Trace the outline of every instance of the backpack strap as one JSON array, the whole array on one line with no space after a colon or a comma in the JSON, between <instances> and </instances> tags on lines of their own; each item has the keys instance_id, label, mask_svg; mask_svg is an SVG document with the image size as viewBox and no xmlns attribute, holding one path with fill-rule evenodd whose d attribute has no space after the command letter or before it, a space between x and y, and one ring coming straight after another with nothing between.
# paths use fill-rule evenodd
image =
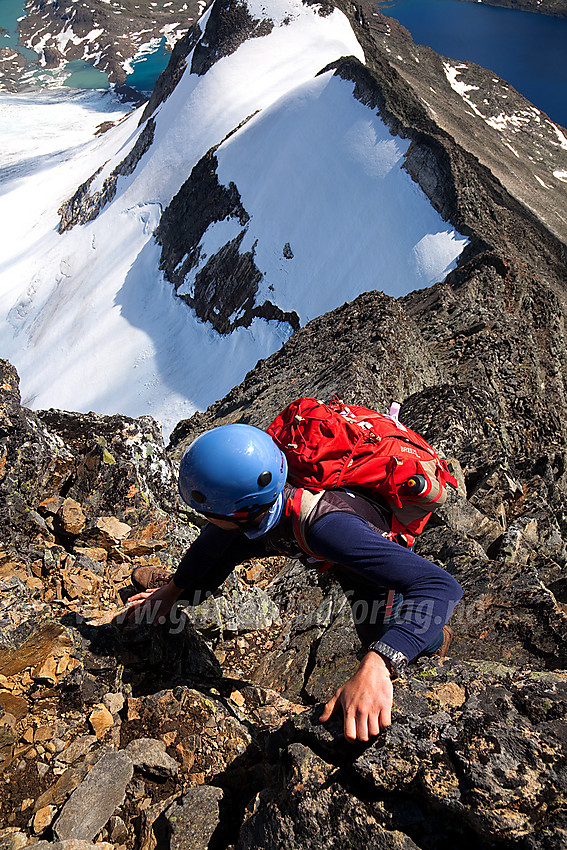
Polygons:
<instances>
[{"instance_id":1,"label":"backpack strap","mask_svg":"<svg viewBox=\"0 0 567 850\"><path fill-rule=\"evenodd\" d=\"M319 572L325 572L332 568L332 563L314 553L307 544L305 537L305 529L307 521L323 496L325 491L314 493L303 488L297 488L293 496L288 498L285 509L287 515L291 517L294 534L298 543L305 553L322 563L317 568ZM385 615L384 622L389 624L392 617L395 592L393 589L388 589L387 593ZM398 542L392 532L383 534L385 538ZM412 542L408 546L413 543L414 538L410 538Z\"/></svg>"},{"instance_id":2,"label":"backpack strap","mask_svg":"<svg viewBox=\"0 0 567 850\"><path fill-rule=\"evenodd\" d=\"M304 488L297 488L294 493L293 497L289 498L286 507L286 512L291 518L294 534L299 545L304 552L311 557L324 563L320 569L325 570L331 567L327 560L315 554L309 547L306 541L305 532L308 520L319 502L324 495L324 491L314 493Z\"/></svg>"}]
</instances>

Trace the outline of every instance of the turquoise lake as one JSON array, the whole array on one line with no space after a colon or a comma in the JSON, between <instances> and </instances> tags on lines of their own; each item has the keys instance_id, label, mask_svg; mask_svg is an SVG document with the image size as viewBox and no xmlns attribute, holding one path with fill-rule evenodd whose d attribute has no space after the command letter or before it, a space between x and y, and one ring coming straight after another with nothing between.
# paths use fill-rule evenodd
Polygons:
<instances>
[{"instance_id":1,"label":"turquoise lake","mask_svg":"<svg viewBox=\"0 0 567 850\"><path fill-rule=\"evenodd\" d=\"M24 15L24 4L23 0L0 0L0 25L6 32L0 34L0 47L12 47L16 49L31 61L37 59L37 54L30 50L17 44L18 38L17 27L18 23L18 19Z\"/></svg>"},{"instance_id":2,"label":"turquoise lake","mask_svg":"<svg viewBox=\"0 0 567 850\"><path fill-rule=\"evenodd\" d=\"M133 71L127 76L126 83L138 91L150 94L158 77L167 65L171 54L166 48L166 41L163 37L158 46L150 53L145 54L132 63ZM30 50L18 44L18 38L17 27L18 19L24 15L24 0L0 0L0 25L6 32L0 34L0 47L12 47L16 49L32 62L37 59L37 54ZM68 63L65 70L69 75L63 84L71 88L86 89L105 89L109 87L109 83L107 75L83 61L79 60Z\"/></svg>"},{"instance_id":3,"label":"turquoise lake","mask_svg":"<svg viewBox=\"0 0 567 850\"><path fill-rule=\"evenodd\" d=\"M452 59L472 61L493 71L512 85L557 123L567 127L567 19L491 6L478 2L466 2L462 0L396 0L378 5L380 11L399 20L410 31L415 42L429 45L437 52Z\"/></svg>"},{"instance_id":4,"label":"turquoise lake","mask_svg":"<svg viewBox=\"0 0 567 850\"><path fill-rule=\"evenodd\" d=\"M155 49L132 62L133 71L126 78L126 84L138 91L147 94L151 93L158 77L168 64L171 54L166 48L166 41L164 37ZM72 72L63 85L74 88L90 89L109 88L109 83L107 75L83 61L69 63L65 69Z\"/></svg>"},{"instance_id":5,"label":"turquoise lake","mask_svg":"<svg viewBox=\"0 0 567 850\"><path fill-rule=\"evenodd\" d=\"M168 64L171 52L167 51L165 38L163 38L158 48L150 54L137 60L133 65L133 73L128 75L126 83L138 91L150 93L153 89L156 81L158 77Z\"/></svg>"}]
</instances>

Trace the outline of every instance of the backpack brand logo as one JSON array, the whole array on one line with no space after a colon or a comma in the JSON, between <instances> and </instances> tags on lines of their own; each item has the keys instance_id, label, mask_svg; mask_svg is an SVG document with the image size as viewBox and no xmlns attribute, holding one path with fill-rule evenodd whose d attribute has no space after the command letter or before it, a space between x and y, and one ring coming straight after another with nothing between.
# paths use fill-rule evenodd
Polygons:
<instances>
[{"instance_id":1,"label":"backpack brand logo","mask_svg":"<svg viewBox=\"0 0 567 850\"><path fill-rule=\"evenodd\" d=\"M419 454L414 448L407 446L402 446L399 451L407 453L412 454L419 458Z\"/></svg>"}]
</instances>

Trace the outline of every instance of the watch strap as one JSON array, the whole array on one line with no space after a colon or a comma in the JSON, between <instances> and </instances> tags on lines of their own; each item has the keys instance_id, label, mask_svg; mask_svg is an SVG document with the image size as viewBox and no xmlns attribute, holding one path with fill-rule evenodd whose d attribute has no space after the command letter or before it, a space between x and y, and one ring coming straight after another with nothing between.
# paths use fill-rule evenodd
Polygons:
<instances>
[{"instance_id":1,"label":"watch strap","mask_svg":"<svg viewBox=\"0 0 567 850\"><path fill-rule=\"evenodd\" d=\"M368 649L375 652L380 655L388 667L392 680L397 678L405 673L408 663L408 659L401 651L395 650L387 644L381 641L377 641L369 645Z\"/></svg>"}]
</instances>

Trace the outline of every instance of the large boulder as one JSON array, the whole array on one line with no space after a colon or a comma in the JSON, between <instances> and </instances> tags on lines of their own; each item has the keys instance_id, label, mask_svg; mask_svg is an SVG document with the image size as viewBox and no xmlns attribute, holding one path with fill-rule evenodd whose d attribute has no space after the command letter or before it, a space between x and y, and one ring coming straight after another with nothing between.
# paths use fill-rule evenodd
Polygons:
<instances>
[{"instance_id":1,"label":"large boulder","mask_svg":"<svg viewBox=\"0 0 567 850\"><path fill-rule=\"evenodd\" d=\"M484 663L447 662L442 666L422 662L420 669L396 685L393 726L368 745L346 744L339 719L329 721L324 728L317 721L317 709L288 722L281 770L276 781L250 801L236 846L240 850L285 847L301 850L308 848L381 847L405 850L480 846L560 850L565 840L565 815L562 803L564 771L562 719L567 701L567 686L562 675L525 673L519 676L516 668Z\"/></svg>"}]
</instances>

